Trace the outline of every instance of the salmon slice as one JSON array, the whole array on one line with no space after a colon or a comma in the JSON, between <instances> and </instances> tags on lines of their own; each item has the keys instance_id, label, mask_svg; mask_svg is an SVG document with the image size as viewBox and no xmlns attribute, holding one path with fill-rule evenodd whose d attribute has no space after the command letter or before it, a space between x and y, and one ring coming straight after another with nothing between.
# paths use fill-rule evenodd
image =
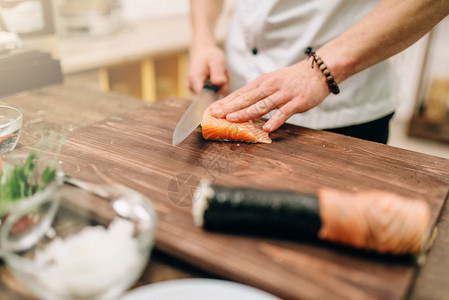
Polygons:
<instances>
[{"instance_id":1,"label":"salmon slice","mask_svg":"<svg viewBox=\"0 0 449 300\"><path fill-rule=\"evenodd\" d=\"M322 239L340 243L358 248L376 251L380 253L403 254L418 253L426 249L430 231L430 218L431 214L429 204L421 200L411 199L385 191L375 190L360 191L355 194L329 188L321 188L318 192L320 215L322 223L318 236Z\"/></svg>"},{"instance_id":2,"label":"salmon slice","mask_svg":"<svg viewBox=\"0 0 449 300\"><path fill-rule=\"evenodd\" d=\"M230 122L225 119L220 118L216 118L210 115L209 110L206 110L201 123L203 137L208 140L235 141L257 143L271 143L272 141L269 137L268 133L261 129L264 123L262 120L251 120L247 122L237 123Z\"/></svg>"}]
</instances>

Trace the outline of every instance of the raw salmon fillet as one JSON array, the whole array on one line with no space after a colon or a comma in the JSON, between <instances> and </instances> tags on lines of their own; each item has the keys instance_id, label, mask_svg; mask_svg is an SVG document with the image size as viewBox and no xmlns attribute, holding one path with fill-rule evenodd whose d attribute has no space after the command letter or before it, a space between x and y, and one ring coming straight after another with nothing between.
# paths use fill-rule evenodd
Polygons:
<instances>
[{"instance_id":1,"label":"raw salmon fillet","mask_svg":"<svg viewBox=\"0 0 449 300\"><path fill-rule=\"evenodd\" d=\"M271 143L272 141L269 137L268 133L261 129L264 123L262 120L251 120L247 122L237 123L230 122L225 119L220 118L216 118L210 115L209 110L207 110L204 115L201 124L203 137L207 140L238 141L242 142L261 143Z\"/></svg>"}]
</instances>

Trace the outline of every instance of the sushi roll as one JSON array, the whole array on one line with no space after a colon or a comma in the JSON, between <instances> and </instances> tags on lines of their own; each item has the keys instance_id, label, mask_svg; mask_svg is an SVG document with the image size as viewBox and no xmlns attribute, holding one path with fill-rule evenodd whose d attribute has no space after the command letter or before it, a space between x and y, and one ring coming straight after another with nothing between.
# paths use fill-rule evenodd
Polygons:
<instances>
[{"instance_id":1,"label":"sushi roll","mask_svg":"<svg viewBox=\"0 0 449 300\"><path fill-rule=\"evenodd\" d=\"M411 199L387 192L375 190L350 193L327 188L320 189L316 195L308 195L289 191L261 190L250 188L231 188L206 182L202 182L198 189L192 211L195 224L207 230L262 235L271 235L282 237L292 237L302 239L320 239L366 250L397 255L418 254L428 248L428 244L430 229L430 209L427 203L421 200Z\"/></svg>"}]
</instances>

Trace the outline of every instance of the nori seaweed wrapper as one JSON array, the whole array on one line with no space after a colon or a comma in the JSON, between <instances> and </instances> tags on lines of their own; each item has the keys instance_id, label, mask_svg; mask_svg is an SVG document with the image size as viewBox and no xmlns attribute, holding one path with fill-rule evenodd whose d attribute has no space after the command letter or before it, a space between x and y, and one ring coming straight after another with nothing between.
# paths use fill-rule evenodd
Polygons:
<instances>
[{"instance_id":1,"label":"nori seaweed wrapper","mask_svg":"<svg viewBox=\"0 0 449 300\"><path fill-rule=\"evenodd\" d=\"M249 188L232 188L216 185L211 185L210 187L214 191L213 196L207 198L207 208L204 213L204 220L203 227L208 230L255 234L260 235L273 235L277 237L300 238L311 238L315 239L321 226L321 222L319 214L319 203L316 196L302 194L288 191L260 190Z\"/></svg>"}]
</instances>

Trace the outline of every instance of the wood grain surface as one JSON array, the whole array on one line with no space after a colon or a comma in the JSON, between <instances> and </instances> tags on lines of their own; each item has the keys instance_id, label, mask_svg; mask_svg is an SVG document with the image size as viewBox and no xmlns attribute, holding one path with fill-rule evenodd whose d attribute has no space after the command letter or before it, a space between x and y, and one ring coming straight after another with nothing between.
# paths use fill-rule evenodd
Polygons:
<instances>
[{"instance_id":1,"label":"wood grain surface","mask_svg":"<svg viewBox=\"0 0 449 300\"><path fill-rule=\"evenodd\" d=\"M18 148L25 148L31 146L40 138L42 131L50 130L61 133L69 132L96 122L100 122L106 118L115 119L115 116L143 106L142 101L123 96L98 91L85 84L73 84L72 80L67 80L64 84L50 86L0 98L0 104L18 107L24 112L24 125ZM446 203L438 222L438 235L434 245L427 257L426 262L416 273L416 278L403 298L412 299L448 299L449 292L449 209ZM176 254L180 260L161 252L163 247L158 246L161 250L153 252L152 258L137 286L154 282L179 278L196 277L212 277L211 273L228 279L237 277L228 276L209 263L201 263L195 266L203 266L202 270L187 262L181 252ZM449 185L449 169L447 160L390 147L376 146L376 151L380 151L381 162L388 156L394 161L409 161L410 171L415 174L410 181L419 183L421 177L437 177L441 184ZM21 299L33 299L23 286L16 281L0 259L0 299L16 300ZM213 152L192 158L202 172L198 172L218 181L221 173L230 170L226 163L217 164ZM66 160L64 169L71 170L72 174L78 174L97 182L103 182L109 179L90 172L100 164L87 160L72 164ZM329 155L354 151L372 152L372 144L361 141L335 139L337 145L326 154L326 150L320 154ZM312 138L307 130L297 130L296 136L307 140L302 143L299 139L286 153L304 150L304 143L308 143ZM331 251L336 251L339 255L354 256L362 261L368 260L368 266L378 258L365 257L361 254L337 248ZM159 206L159 212L166 207L173 210L177 208L165 194L165 204ZM187 102L176 104L174 115L178 119L182 112L177 110L186 106ZM141 122L135 119L136 128L153 121L147 120ZM333 135L321 136L321 139L329 139L328 148L333 142ZM237 149L236 155L241 150L240 146L229 144L230 151ZM393 264L408 269L409 265L394 260ZM384 298L399 297L403 292L399 291ZM326 273L336 269L331 264L328 272L325 265L321 270ZM397 287L394 283L386 285L385 291ZM356 284L362 289L365 285L362 278ZM309 280L310 284L303 289L315 289L313 282ZM159 213L168 222L170 217L166 213ZM319 250L329 245L311 245ZM244 145L249 152L255 145ZM307 277L308 266L301 271ZM281 130L272 137L282 137ZM201 141L197 134L191 141ZM136 185L143 192L150 189ZM316 139L322 133L312 132ZM265 252L272 253L272 248L265 248ZM427 193L424 183L422 195ZM189 145L181 144L181 150ZM109 167L101 168L108 173ZM312 252L316 258L320 253ZM110 165L115 166L115 162L109 161ZM388 268L388 263L384 263L384 268ZM184 221L191 222L187 216ZM191 264L196 260L189 258ZM312 164L309 158L306 163ZM215 234L209 237L214 240ZM368 162L365 168L370 168ZM369 273L369 267L364 270ZM228 253L225 258L232 256ZM279 167L284 165L278 162ZM241 244L236 242L235 247ZM181 209L188 211L187 207ZM293 139L296 134L291 134ZM147 182L144 177L142 182ZM177 212L172 217L178 216ZM128 155L126 151L122 155ZM275 265L277 261L270 263ZM206 268L209 272L203 272ZM409 187L410 182L405 186ZM166 120L171 122L176 120ZM379 280L376 276L375 281Z\"/></svg>"},{"instance_id":2,"label":"wood grain surface","mask_svg":"<svg viewBox=\"0 0 449 300\"><path fill-rule=\"evenodd\" d=\"M271 135L274 143L270 145L203 141L199 128L177 147L171 146L171 136L177 121L189 103L185 100L171 98L159 103L132 111L70 132L61 158L65 173L90 181L126 185L143 193L152 201L158 212L157 248L215 274L260 288L284 298L349 299L402 299L408 295L417 269L411 262L374 255L324 243L280 240L260 237L248 237L206 232L194 226L191 216L192 191L201 179L232 186L285 189L313 193L320 187L325 186L351 191L366 189L381 189L428 201L432 210L432 221L436 222L447 195L449 183L449 160L325 132L286 125Z\"/></svg>"}]
</instances>

